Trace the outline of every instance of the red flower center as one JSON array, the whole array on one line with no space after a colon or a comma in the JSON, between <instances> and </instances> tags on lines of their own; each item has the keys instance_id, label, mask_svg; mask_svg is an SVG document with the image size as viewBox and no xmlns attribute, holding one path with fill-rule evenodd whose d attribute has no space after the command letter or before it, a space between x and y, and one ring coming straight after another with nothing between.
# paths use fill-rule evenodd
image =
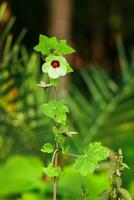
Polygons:
<instances>
[{"instance_id":1,"label":"red flower center","mask_svg":"<svg viewBox=\"0 0 134 200\"><path fill-rule=\"evenodd\" d=\"M56 60L53 60L51 63L51 64L53 68L57 68L60 67L60 62Z\"/></svg>"}]
</instances>

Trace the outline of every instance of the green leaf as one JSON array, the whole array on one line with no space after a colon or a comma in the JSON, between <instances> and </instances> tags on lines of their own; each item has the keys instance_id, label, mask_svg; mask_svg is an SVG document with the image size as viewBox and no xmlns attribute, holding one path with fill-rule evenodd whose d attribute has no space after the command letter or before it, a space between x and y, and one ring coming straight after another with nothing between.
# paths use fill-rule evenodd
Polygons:
<instances>
[{"instance_id":1,"label":"green leaf","mask_svg":"<svg viewBox=\"0 0 134 200\"><path fill-rule=\"evenodd\" d=\"M126 82L127 82L131 76L131 70L128 68L130 68L128 60L126 54L122 39L121 37L117 37L117 48L119 56L119 61L121 65L121 69L123 70L121 70L123 81Z\"/></svg>"},{"instance_id":2,"label":"green leaf","mask_svg":"<svg viewBox=\"0 0 134 200\"><path fill-rule=\"evenodd\" d=\"M89 195L86 199L87 200L100 200L99 194L104 190L110 188L109 180L107 176L107 173L102 172L102 171L99 173L90 174L85 177L81 176L81 174L71 166L67 165L69 166L64 167L64 174L59 178L58 183L58 188L57 188L59 192L62 196L62 199L67 200L71 199L73 198L71 197L76 197L72 199L74 200L81 200L84 198L80 198L80 189L82 185L85 185L86 192L90 194Z\"/></svg>"},{"instance_id":3,"label":"green leaf","mask_svg":"<svg viewBox=\"0 0 134 200\"><path fill-rule=\"evenodd\" d=\"M34 190L39 189L41 181L42 173L41 169L43 166L43 164L39 158L31 156L17 155L13 155L7 159L5 163L0 165L0 200L2 196L7 196L13 194L17 194L22 193L26 191L30 191Z\"/></svg>"},{"instance_id":4,"label":"green leaf","mask_svg":"<svg viewBox=\"0 0 134 200\"><path fill-rule=\"evenodd\" d=\"M7 8L7 4L8 3L4 2L0 5L0 22L1 22L4 16L6 8Z\"/></svg>"},{"instance_id":5,"label":"green leaf","mask_svg":"<svg viewBox=\"0 0 134 200\"><path fill-rule=\"evenodd\" d=\"M26 192L28 193L24 193L23 192L22 197L21 199L19 197L19 200L42 200L44 199L40 194L33 192Z\"/></svg>"},{"instance_id":6,"label":"green leaf","mask_svg":"<svg viewBox=\"0 0 134 200\"><path fill-rule=\"evenodd\" d=\"M56 38L57 37L53 37L49 38L48 37L44 35L40 35L39 38L39 44L36 46L34 48L35 51L40 52L44 55L47 55L51 53L51 50L53 50L57 48L58 42Z\"/></svg>"},{"instance_id":7,"label":"green leaf","mask_svg":"<svg viewBox=\"0 0 134 200\"><path fill-rule=\"evenodd\" d=\"M41 150L41 152L46 153L52 153L54 150L54 148L52 144L51 143L48 143L44 144Z\"/></svg>"},{"instance_id":8,"label":"green leaf","mask_svg":"<svg viewBox=\"0 0 134 200\"><path fill-rule=\"evenodd\" d=\"M68 45L67 46L66 40L60 40L59 44L56 49L56 53L61 55L70 54L75 52L75 50Z\"/></svg>"},{"instance_id":9,"label":"green leaf","mask_svg":"<svg viewBox=\"0 0 134 200\"><path fill-rule=\"evenodd\" d=\"M89 146L84 149L84 154L79 156L78 157L75 162L74 167L79 170L81 174L85 176L86 175L89 173L92 173L95 169L96 168L98 167L98 163L103 160L106 160L109 154L109 149L101 145L101 143L96 142L94 143L89 144Z\"/></svg>"},{"instance_id":10,"label":"green leaf","mask_svg":"<svg viewBox=\"0 0 134 200\"><path fill-rule=\"evenodd\" d=\"M67 106L65 105L64 100L52 100L42 106L43 110L43 113L47 116L51 118L56 122L61 124L65 124L66 122L66 113L70 112L69 111Z\"/></svg>"},{"instance_id":11,"label":"green leaf","mask_svg":"<svg viewBox=\"0 0 134 200\"><path fill-rule=\"evenodd\" d=\"M43 170L43 172L49 176L50 177L55 177L56 175L56 177L62 174L61 168L59 167L53 167L52 163L50 163L48 167L44 167Z\"/></svg>"},{"instance_id":12,"label":"green leaf","mask_svg":"<svg viewBox=\"0 0 134 200\"><path fill-rule=\"evenodd\" d=\"M69 73L73 72L73 70L69 64L67 66L67 73Z\"/></svg>"},{"instance_id":13,"label":"green leaf","mask_svg":"<svg viewBox=\"0 0 134 200\"><path fill-rule=\"evenodd\" d=\"M44 35L40 35L39 38L39 44L34 47L34 50L38 52L41 52L42 54L47 56L48 55L51 53L55 54L56 55L61 55L70 54L76 51L68 45L67 46L66 40L61 40L59 41L55 38L57 37L52 37L50 38Z\"/></svg>"}]
</instances>

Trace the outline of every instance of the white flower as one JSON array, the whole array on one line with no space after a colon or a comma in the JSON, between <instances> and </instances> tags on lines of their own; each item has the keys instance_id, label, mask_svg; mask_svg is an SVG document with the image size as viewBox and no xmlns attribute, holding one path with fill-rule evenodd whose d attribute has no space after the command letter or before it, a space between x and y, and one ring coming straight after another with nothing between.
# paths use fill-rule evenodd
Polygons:
<instances>
[{"instance_id":1,"label":"white flower","mask_svg":"<svg viewBox=\"0 0 134 200\"><path fill-rule=\"evenodd\" d=\"M48 55L50 56L46 57L46 62L43 64L42 69L43 72L48 73L49 77L53 79L56 79L60 77L60 76L64 76L67 72L68 64L65 58L62 56Z\"/></svg>"}]
</instances>

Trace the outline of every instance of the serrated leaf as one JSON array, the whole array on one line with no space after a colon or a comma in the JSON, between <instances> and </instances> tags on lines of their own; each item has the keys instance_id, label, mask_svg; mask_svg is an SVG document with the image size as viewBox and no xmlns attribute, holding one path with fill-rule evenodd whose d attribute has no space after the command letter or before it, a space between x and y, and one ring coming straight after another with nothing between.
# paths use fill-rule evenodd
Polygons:
<instances>
[{"instance_id":1,"label":"serrated leaf","mask_svg":"<svg viewBox=\"0 0 134 200\"><path fill-rule=\"evenodd\" d=\"M56 122L61 124L65 124L66 122L66 113L70 112L69 111L67 106L64 102L64 100L52 100L42 106L43 110L43 113L47 116L51 118Z\"/></svg>"},{"instance_id":2,"label":"serrated leaf","mask_svg":"<svg viewBox=\"0 0 134 200\"><path fill-rule=\"evenodd\" d=\"M89 146L84 149L84 154L79 156L78 157L75 162L74 167L79 170L81 174L85 176L86 175L89 173L92 173L95 169L96 168L98 167L98 163L103 160L106 160L109 154L109 149L101 145L101 143L95 142L96 143L92 143L88 145Z\"/></svg>"},{"instance_id":3,"label":"serrated leaf","mask_svg":"<svg viewBox=\"0 0 134 200\"><path fill-rule=\"evenodd\" d=\"M62 174L62 172L60 167L54 167L51 162L48 167L44 167L43 169L44 170L42 171L50 177L56 177Z\"/></svg>"},{"instance_id":4,"label":"serrated leaf","mask_svg":"<svg viewBox=\"0 0 134 200\"><path fill-rule=\"evenodd\" d=\"M52 144L51 143L48 143L44 144L41 150L41 152L46 153L52 153L54 150L54 148Z\"/></svg>"},{"instance_id":5,"label":"serrated leaf","mask_svg":"<svg viewBox=\"0 0 134 200\"><path fill-rule=\"evenodd\" d=\"M44 35L40 35L39 38L39 44L36 46L34 48L35 51L40 52L44 55L47 55L51 53L51 50L57 49L56 48L58 44L58 42L56 38L57 37L52 37L50 38Z\"/></svg>"},{"instance_id":6,"label":"serrated leaf","mask_svg":"<svg viewBox=\"0 0 134 200\"><path fill-rule=\"evenodd\" d=\"M66 40L60 40L58 47L57 45L56 53L62 55L74 53L75 51L73 48L68 45L67 46Z\"/></svg>"},{"instance_id":7,"label":"serrated leaf","mask_svg":"<svg viewBox=\"0 0 134 200\"><path fill-rule=\"evenodd\" d=\"M57 37L52 37L50 38L44 35L40 35L39 38L39 44L34 47L34 50L38 52L41 52L42 54L47 56L48 55L51 53L53 53L59 55L71 54L72 53L76 51L68 45L67 46L66 40L61 40L59 41L55 38Z\"/></svg>"}]
</instances>

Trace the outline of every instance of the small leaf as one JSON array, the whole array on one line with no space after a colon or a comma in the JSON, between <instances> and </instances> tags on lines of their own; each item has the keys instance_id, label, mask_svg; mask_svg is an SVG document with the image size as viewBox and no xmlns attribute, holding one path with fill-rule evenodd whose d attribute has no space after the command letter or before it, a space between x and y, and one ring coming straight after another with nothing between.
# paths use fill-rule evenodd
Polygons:
<instances>
[{"instance_id":1,"label":"small leaf","mask_svg":"<svg viewBox=\"0 0 134 200\"><path fill-rule=\"evenodd\" d=\"M128 165L125 163L121 163L121 164L124 170L126 167L126 169L130 169Z\"/></svg>"},{"instance_id":2,"label":"small leaf","mask_svg":"<svg viewBox=\"0 0 134 200\"><path fill-rule=\"evenodd\" d=\"M50 163L48 167L44 167L43 170L43 172L49 176L50 177L55 177L56 175L56 177L62 174L61 168L59 167L53 167L52 163Z\"/></svg>"},{"instance_id":3,"label":"small leaf","mask_svg":"<svg viewBox=\"0 0 134 200\"><path fill-rule=\"evenodd\" d=\"M126 189L122 188L121 188L119 189L118 189L120 193L124 200L132 200L132 198L130 194Z\"/></svg>"},{"instance_id":4,"label":"small leaf","mask_svg":"<svg viewBox=\"0 0 134 200\"><path fill-rule=\"evenodd\" d=\"M54 148L52 144L51 143L48 143L44 144L41 150L41 152L46 153L52 153L54 150Z\"/></svg>"},{"instance_id":5,"label":"small leaf","mask_svg":"<svg viewBox=\"0 0 134 200\"><path fill-rule=\"evenodd\" d=\"M94 143L89 144L89 146L84 149L84 154L79 156L78 157L75 162L74 167L79 170L81 174L85 176L86 175L89 173L92 173L95 169L96 168L98 167L98 163L103 160L106 160L109 154L109 149L101 145L101 143L96 142Z\"/></svg>"},{"instance_id":6,"label":"small leaf","mask_svg":"<svg viewBox=\"0 0 134 200\"><path fill-rule=\"evenodd\" d=\"M66 40L60 40L58 47L57 45L56 53L60 55L70 54L75 52L75 50L71 47L68 45L67 46Z\"/></svg>"},{"instance_id":7,"label":"small leaf","mask_svg":"<svg viewBox=\"0 0 134 200\"><path fill-rule=\"evenodd\" d=\"M67 66L67 73L69 73L73 72L73 70L69 64Z\"/></svg>"},{"instance_id":8,"label":"small leaf","mask_svg":"<svg viewBox=\"0 0 134 200\"><path fill-rule=\"evenodd\" d=\"M66 113L70 112L69 111L68 108L64 102L64 100L52 100L42 106L44 114L49 117L53 119L56 122L61 124L65 124L66 122Z\"/></svg>"},{"instance_id":9,"label":"small leaf","mask_svg":"<svg viewBox=\"0 0 134 200\"><path fill-rule=\"evenodd\" d=\"M39 38L39 44L34 47L34 50L38 52L40 52L44 55L47 55L51 53L51 50L57 49L56 48L58 44L58 42L56 38L57 37L52 37L50 38L44 35L40 35Z\"/></svg>"},{"instance_id":10,"label":"small leaf","mask_svg":"<svg viewBox=\"0 0 134 200\"><path fill-rule=\"evenodd\" d=\"M65 147L64 143L61 147L62 151L63 156L64 155L68 154L70 147L71 146L67 145Z\"/></svg>"}]
</instances>

